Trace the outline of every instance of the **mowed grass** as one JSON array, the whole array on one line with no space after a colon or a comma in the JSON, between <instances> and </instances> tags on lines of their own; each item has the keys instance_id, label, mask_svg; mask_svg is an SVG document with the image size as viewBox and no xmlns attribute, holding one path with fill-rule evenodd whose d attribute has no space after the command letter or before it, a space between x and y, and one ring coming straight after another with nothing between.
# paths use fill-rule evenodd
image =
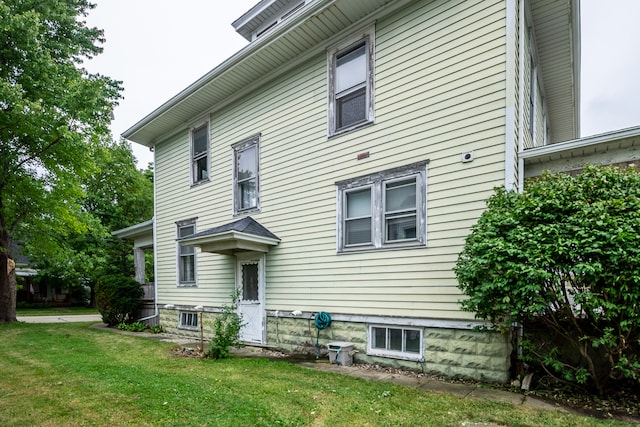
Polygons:
<instances>
[{"instance_id":1,"label":"mowed grass","mask_svg":"<svg viewBox=\"0 0 640 427\"><path fill-rule=\"evenodd\" d=\"M18 324L0 325L0 426L7 426L373 426L456 426L487 423L509 426L600 426L625 424L488 401L465 399L382 382L372 381L308 369L281 361L235 357L219 361L172 356L171 349L174 344L90 328L88 324Z\"/></svg>"}]
</instances>

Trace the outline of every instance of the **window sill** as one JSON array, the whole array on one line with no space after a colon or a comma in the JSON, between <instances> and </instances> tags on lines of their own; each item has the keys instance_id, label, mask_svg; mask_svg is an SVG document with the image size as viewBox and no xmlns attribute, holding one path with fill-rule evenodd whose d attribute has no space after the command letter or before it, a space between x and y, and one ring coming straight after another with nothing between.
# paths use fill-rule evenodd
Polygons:
<instances>
[{"instance_id":1,"label":"window sill","mask_svg":"<svg viewBox=\"0 0 640 427\"><path fill-rule=\"evenodd\" d=\"M179 288L197 288L197 284L195 283L180 283L176 286Z\"/></svg>"},{"instance_id":2,"label":"window sill","mask_svg":"<svg viewBox=\"0 0 640 427\"><path fill-rule=\"evenodd\" d=\"M209 178L195 182L192 182L190 186L192 188L200 186L205 184L211 182Z\"/></svg>"},{"instance_id":3,"label":"window sill","mask_svg":"<svg viewBox=\"0 0 640 427\"><path fill-rule=\"evenodd\" d=\"M257 208L245 209L247 210L238 211L234 212L233 216L235 217L239 217L248 215L261 212L261 208L259 207L255 207Z\"/></svg>"},{"instance_id":4,"label":"window sill","mask_svg":"<svg viewBox=\"0 0 640 427\"><path fill-rule=\"evenodd\" d=\"M372 356L388 358L404 360L422 362L424 361L424 357L422 354L414 353L406 353L389 351L370 349L368 349L366 353L368 356Z\"/></svg>"},{"instance_id":5,"label":"window sill","mask_svg":"<svg viewBox=\"0 0 640 427\"><path fill-rule=\"evenodd\" d=\"M350 247L342 248L337 251L338 254L361 253L365 252L369 252L388 251L397 250L412 249L425 248L427 247L426 243L418 242L403 242L405 243L391 244L387 244L383 246L378 247L372 246L366 246Z\"/></svg>"},{"instance_id":6,"label":"window sill","mask_svg":"<svg viewBox=\"0 0 640 427\"><path fill-rule=\"evenodd\" d=\"M178 329L183 330L193 331L197 331L199 330L197 326L183 326L179 325L178 328Z\"/></svg>"},{"instance_id":7,"label":"window sill","mask_svg":"<svg viewBox=\"0 0 640 427\"><path fill-rule=\"evenodd\" d=\"M374 124L374 120L367 120L355 124L349 127L344 128L337 130L334 131L328 135L328 139L332 139L351 132Z\"/></svg>"}]
</instances>

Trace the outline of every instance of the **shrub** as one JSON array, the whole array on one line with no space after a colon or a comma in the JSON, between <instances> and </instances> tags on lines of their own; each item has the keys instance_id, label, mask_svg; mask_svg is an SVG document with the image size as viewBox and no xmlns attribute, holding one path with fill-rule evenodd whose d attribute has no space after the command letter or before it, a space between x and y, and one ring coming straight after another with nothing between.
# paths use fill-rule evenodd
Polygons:
<instances>
[{"instance_id":1,"label":"shrub","mask_svg":"<svg viewBox=\"0 0 640 427\"><path fill-rule=\"evenodd\" d=\"M528 346L525 341L523 351L525 359L536 362L548 372L564 380L584 385L602 395L610 381L628 379L640 385L640 175L635 169L601 168L587 166L582 173L573 177L565 174L547 174L526 184L523 194L497 189L487 203L488 207L468 237L455 267L460 289L469 297L461 302L463 309L475 312L477 317L490 320L495 328L508 328L511 322L519 322L524 328L525 335L534 339Z\"/></svg>"},{"instance_id":2,"label":"shrub","mask_svg":"<svg viewBox=\"0 0 640 427\"><path fill-rule=\"evenodd\" d=\"M231 295L232 303L223 305L222 312L215 317L213 323L213 329L214 335L210 342L210 349L206 352L205 356L209 358L218 359L228 357L229 353L230 347L241 347L242 345L239 341L241 329L243 325L242 316L237 313L237 306L236 302L239 296L239 290L235 290Z\"/></svg>"},{"instance_id":3,"label":"shrub","mask_svg":"<svg viewBox=\"0 0 640 427\"><path fill-rule=\"evenodd\" d=\"M96 304L104 322L110 326L114 326L123 323L129 323L133 321L140 307L143 291L141 285L132 278L124 276L115 275L100 278L95 288Z\"/></svg>"},{"instance_id":4,"label":"shrub","mask_svg":"<svg viewBox=\"0 0 640 427\"><path fill-rule=\"evenodd\" d=\"M142 332L146 330L147 329L147 325L145 323L137 321L138 322L129 323L125 323L123 322L117 325L117 329L133 332Z\"/></svg>"}]
</instances>

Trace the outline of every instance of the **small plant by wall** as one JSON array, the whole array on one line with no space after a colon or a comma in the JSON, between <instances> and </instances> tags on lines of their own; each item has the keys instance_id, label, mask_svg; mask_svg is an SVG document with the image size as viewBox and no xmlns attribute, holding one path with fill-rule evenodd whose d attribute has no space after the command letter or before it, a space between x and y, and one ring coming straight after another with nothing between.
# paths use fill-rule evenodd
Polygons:
<instances>
[{"instance_id":1,"label":"small plant by wall","mask_svg":"<svg viewBox=\"0 0 640 427\"><path fill-rule=\"evenodd\" d=\"M244 323L242 317L237 311L237 303L240 291L237 288L231 295L232 304L223 304L222 312L215 317L213 321L213 337L210 342L210 347L205 356L208 358L219 359L229 357L229 352L231 347L241 347L240 338L240 332Z\"/></svg>"}]
</instances>

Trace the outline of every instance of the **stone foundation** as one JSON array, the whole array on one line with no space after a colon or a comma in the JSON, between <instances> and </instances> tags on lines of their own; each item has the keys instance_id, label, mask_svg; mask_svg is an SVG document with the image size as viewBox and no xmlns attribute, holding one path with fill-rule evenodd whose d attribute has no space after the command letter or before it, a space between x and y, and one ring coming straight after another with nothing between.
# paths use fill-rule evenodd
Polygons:
<instances>
[{"instance_id":1,"label":"stone foundation","mask_svg":"<svg viewBox=\"0 0 640 427\"><path fill-rule=\"evenodd\" d=\"M294 316L267 316L267 341L266 346L289 353L302 354L314 354L318 351L320 357L327 357L327 343L338 341L353 342L356 353L352 356L354 363L373 364L411 370L441 374L450 377L457 377L489 382L505 382L509 381L510 358L512 350L510 333L502 334L495 332L479 332L469 329L459 329L448 327L411 327L423 330L424 361L414 361L385 357L367 355L367 341L368 323L362 322L333 320L330 327L319 331L319 348L316 349L317 330L312 315ZM199 339L201 330L178 328L178 309L160 309L160 323L167 333L181 337ZM215 312L203 312L204 338L207 342L212 336L211 325L216 314ZM375 324L385 325L376 319Z\"/></svg>"},{"instance_id":2,"label":"stone foundation","mask_svg":"<svg viewBox=\"0 0 640 427\"><path fill-rule=\"evenodd\" d=\"M327 356L326 344L335 341L345 341L352 342L356 351L353 357L354 363L376 364L390 367L438 373L450 377L458 377L490 382L507 382L509 378L510 358L512 349L510 334L502 334L495 332L478 332L468 329L458 329L429 327L419 328L423 330L424 361L415 361L367 355L367 334L368 324L364 323L333 321L330 327L319 331L319 352L322 358ZM269 346L293 353L316 354L316 335L318 331L315 327L313 319L289 317L268 317L267 333Z\"/></svg>"}]
</instances>

